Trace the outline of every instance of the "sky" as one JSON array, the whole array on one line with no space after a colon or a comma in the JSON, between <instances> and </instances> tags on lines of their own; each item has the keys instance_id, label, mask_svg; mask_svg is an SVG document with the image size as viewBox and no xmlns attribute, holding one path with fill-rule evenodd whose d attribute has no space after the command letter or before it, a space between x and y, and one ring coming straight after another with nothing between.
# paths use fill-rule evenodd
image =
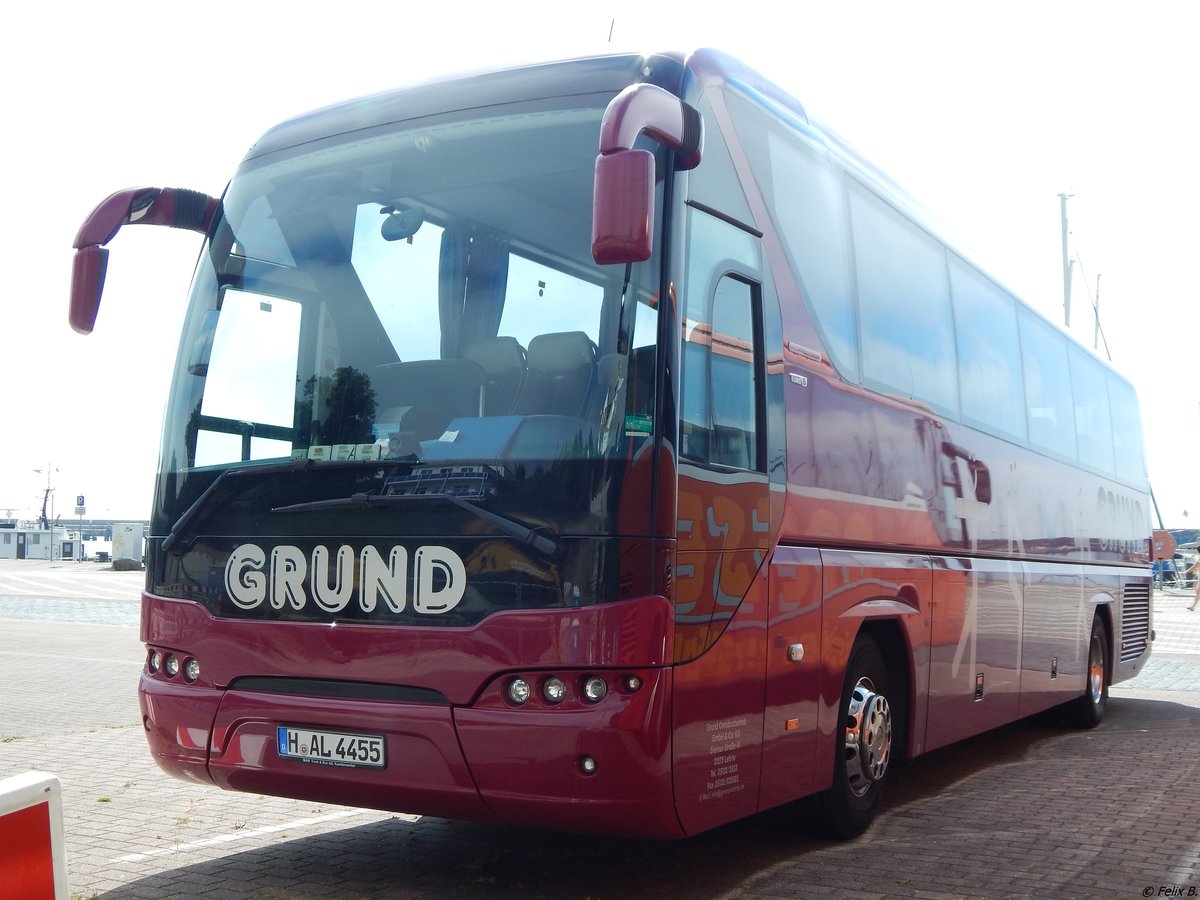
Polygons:
<instances>
[{"instance_id":1,"label":"sky","mask_svg":"<svg viewBox=\"0 0 1200 900\"><path fill-rule=\"evenodd\" d=\"M1198 284L1190 277L1200 241L1200 137L1195 92L1200 82L1197 17L1179 2L914 2L677 4L545 2L422 4L245 0L186 5L115 0L99 5L18 4L6 12L0 54L9 212L0 219L0 246L6 275L0 301L0 377L6 385L0 418L0 516L35 517L50 486L54 513L68 523L82 493L89 517L141 520L149 515L164 401L200 236L159 228L125 228L113 242L104 299L93 335L77 336L66 323L73 239L86 214L109 193L131 186L181 186L218 196L249 146L275 122L333 102L456 72L603 52L715 47L740 58L785 88L929 208L996 277L1056 323L1064 320L1060 194L1069 194L1070 254L1075 259L1070 330L1086 346L1093 346L1095 296L1113 365L1134 382L1142 402L1151 487L1166 527L1200 527L1200 478L1194 474L1200 435Z\"/></svg>"}]
</instances>

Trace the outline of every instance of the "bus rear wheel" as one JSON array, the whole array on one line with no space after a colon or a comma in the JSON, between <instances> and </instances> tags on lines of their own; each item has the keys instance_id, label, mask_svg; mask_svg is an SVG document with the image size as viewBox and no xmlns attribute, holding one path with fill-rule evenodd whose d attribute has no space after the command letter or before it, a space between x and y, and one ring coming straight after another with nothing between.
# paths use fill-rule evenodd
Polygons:
<instances>
[{"instance_id":1,"label":"bus rear wheel","mask_svg":"<svg viewBox=\"0 0 1200 900\"><path fill-rule=\"evenodd\" d=\"M1068 712L1070 719L1078 728L1095 728L1103 719L1107 705L1109 676L1108 669L1108 649L1107 628L1100 616L1096 616L1093 622L1089 645L1084 693L1069 703Z\"/></svg>"},{"instance_id":2,"label":"bus rear wheel","mask_svg":"<svg viewBox=\"0 0 1200 900\"><path fill-rule=\"evenodd\" d=\"M822 833L832 837L845 839L859 835L869 826L881 798L883 785L892 753L893 729L893 709L890 700L890 682L882 654L877 643L870 636L860 635L853 646L848 662L841 700L834 758L833 782L830 788L815 798L816 825Z\"/></svg>"}]
</instances>

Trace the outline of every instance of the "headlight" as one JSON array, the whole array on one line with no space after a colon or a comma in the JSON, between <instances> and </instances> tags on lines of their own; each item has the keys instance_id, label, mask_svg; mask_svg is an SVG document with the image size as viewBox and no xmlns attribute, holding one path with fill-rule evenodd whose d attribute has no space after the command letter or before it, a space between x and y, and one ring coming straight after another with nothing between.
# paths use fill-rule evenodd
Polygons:
<instances>
[{"instance_id":1,"label":"headlight","mask_svg":"<svg viewBox=\"0 0 1200 900\"><path fill-rule=\"evenodd\" d=\"M545 680L542 687L543 696L548 703L557 704L561 702L566 696L566 685L562 680L556 677L552 677Z\"/></svg>"},{"instance_id":2,"label":"headlight","mask_svg":"<svg viewBox=\"0 0 1200 900\"><path fill-rule=\"evenodd\" d=\"M522 678L515 678L508 683L507 692L508 700L517 705L522 705L527 702L531 694L530 685Z\"/></svg>"},{"instance_id":3,"label":"headlight","mask_svg":"<svg viewBox=\"0 0 1200 900\"><path fill-rule=\"evenodd\" d=\"M583 685L583 692L585 697L593 703L598 702L606 696L608 688L604 679L598 676L593 675L586 678Z\"/></svg>"}]
</instances>

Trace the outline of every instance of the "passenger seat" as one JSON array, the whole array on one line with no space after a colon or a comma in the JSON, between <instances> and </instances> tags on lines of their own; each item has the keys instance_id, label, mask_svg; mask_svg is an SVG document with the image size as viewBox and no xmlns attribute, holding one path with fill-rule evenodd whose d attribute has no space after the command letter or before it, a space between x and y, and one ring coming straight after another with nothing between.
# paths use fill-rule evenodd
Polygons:
<instances>
[{"instance_id":1,"label":"passenger seat","mask_svg":"<svg viewBox=\"0 0 1200 900\"><path fill-rule=\"evenodd\" d=\"M498 336L473 341L464 349L463 357L479 365L487 375L484 397L483 415L488 416L510 415L527 380L526 352L515 337Z\"/></svg>"},{"instance_id":2,"label":"passenger seat","mask_svg":"<svg viewBox=\"0 0 1200 900\"><path fill-rule=\"evenodd\" d=\"M585 332L570 332L543 334L533 337L530 341L526 356L528 370L525 388L517 404L516 412L523 415L546 414L580 417L595 379L596 347Z\"/></svg>"}]
</instances>

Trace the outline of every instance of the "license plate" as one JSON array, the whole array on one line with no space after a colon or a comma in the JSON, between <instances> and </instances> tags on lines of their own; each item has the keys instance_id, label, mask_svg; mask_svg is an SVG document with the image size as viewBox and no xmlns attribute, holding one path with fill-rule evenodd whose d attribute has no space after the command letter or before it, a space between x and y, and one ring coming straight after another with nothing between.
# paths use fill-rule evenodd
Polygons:
<instances>
[{"instance_id":1,"label":"license plate","mask_svg":"<svg viewBox=\"0 0 1200 900\"><path fill-rule=\"evenodd\" d=\"M318 764L348 767L386 768L386 739L380 735L320 731L280 725L277 729L277 750L280 757Z\"/></svg>"}]
</instances>

